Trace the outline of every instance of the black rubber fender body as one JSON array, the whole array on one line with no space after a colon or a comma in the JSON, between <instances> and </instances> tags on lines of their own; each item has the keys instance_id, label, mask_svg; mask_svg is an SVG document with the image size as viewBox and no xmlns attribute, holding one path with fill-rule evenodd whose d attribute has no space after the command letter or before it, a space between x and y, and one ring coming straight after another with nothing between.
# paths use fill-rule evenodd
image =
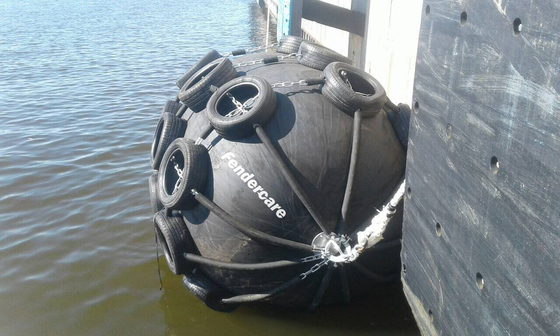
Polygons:
<instances>
[{"instance_id":1,"label":"black rubber fender body","mask_svg":"<svg viewBox=\"0 0 560 336\"><path fill-rule=\"evenodd\" d=\"M159 243L164 253L169 269L176 275L185 274L195 268L184 257L184 253L195 253L196 249L194 241L189 232L181 215L179 214L172 214L172 216L166 216L164 209L155 214L153 219L156 232Z\"/></svg>"},{"instance_id":2,"label":"black rubber fender body","mask_svg":"<svg viewBox=\"0 0 560 336\"><path fill-rule=\"evenodd\" d=\"M197 203L190 191L194 189L200 191L205 187L210 163L208 153L206 149L203 145L197 145L192 139L178 138L168 148L162 160L158 178L158 189L160 198L163 205L167 208L177 210L187 210L193 207ZM182 172L182 179L178 171Z\"/></svg>"},{"instance_id":3,"label":"black rubber fender body","mask_svg":"<svg viewBox=\"0 0 560 336\"><path fill-rule=\"evenodd\" d=\"M246 76L234 79L225 84L213 94L208 103L206 112L210 122L218 134L228 139L238 139L243 138L254 133L254 124L265 125L274 113L276 106L276 95L267 81L259 77L251 76ZM243 108L247 112L241 112L232 99L244 106ZM229 116L227 115L237 113L238 115Z\"/></svg>"},{"instance_id":4,"label":"black rubber fender body","mask_svg":"<svg viewBox=\"0 0 560 336\"><path fill-rule=\"evenodd\" d=\"M219 87L237 76L237 73L229 59L225 58L221 58L211 62L202 68L187 80L181 89L178 95L179 99L193 111L198 112L204 109L209 99L213 92L210 90L211 86Z\"/></svg>"},{"instance_id":5,"label":"black rubber fender body","mask_svg":"<svg viewBox=\"0 0 560 336\"><path fill-rule=\"evenodd\" d=\"M151 159L152 167L155 171L159 168L161 160L162 159L167 148L177 138L184 136L187 125L186 120L178 118L173 114L168 112L164 112L157 124L151 149Z\"/></svg>"},{"instance_id":6,"label":"black rubber fender body","mask_svg":"<svg viewBox=\"0 0 560 336\"><path fill-rule=\"evenodd\" d=\"M202 68L211 62L222 57L216 50L211 50L191 67L176 83L179 88L182 88L183 86L188 80L191 77Z\"/></svg>"},{"instance_id":7,"label":"black rubber fender body","mask_svg":"<svg viewBox=\"0 0 560 336\"><path fill-rule=\"evenodd\" d=\"M372 117L379 113L387 101L385 90L381 84L371 75L360 69L345 63L339 62L332 62L322 71L325 78L325 83L322 88L322 93L331 103L344 112L352 115L356 110L360 109L365 118Z\"/></svg>"},{"instance_id":8,"label":"black rubber fender body","mask_svg":"<svg viewBox=\"0 0 560 336\"><path fill-rule=\"evenodd\" d=\"M276 110L269 121L262 127L300 183L332 230L339 218L348 174L354 118L336 107L322 94L320 85L276 87ZM281 238L309 244L320 230L316 223L288 184L257 134L233 141L212 132L204 142L213 146L209 152L212 162L211 177L203 191L198 191L244 225ZM345 225L347 232L351 232L371 217L384 203L404 171L405 154L385 112L381 111L375 117L363 118L360 138L363 145L358 148L358 164L356 168L353 192ZM189 210L181 212L202 256L223 262L246 263L270 262L308 256L310 254L263 243L247 237L203 206L197 205ZM311 264L287 269L248 272L203 266L204 274L217 284L237 295L266 293L280 284L309 269ZM294 62L262 64L240 68L249 75L262 78L271 83L319 78L323 72ZM278 305L307 307L315 295L325 268L311 275L304 282L285 293L266 301ZM359 262L372 271L381 275L392 274L400 269L398 248L364 253ZM376 285L349 267L347 275L352 297L373 289ZM207 113L193 113L186 136L196 140L200 135L200 129L208 124ZM339 274L334 274L332 285L325 293L323 304L340 300ZM235 61L244 62L264 58L260 53L239 57ZM388 231L399 232L399 218L397 214ZM277 209L275 205L286 210L286 216Z\"/></svg>"}]
</instances>

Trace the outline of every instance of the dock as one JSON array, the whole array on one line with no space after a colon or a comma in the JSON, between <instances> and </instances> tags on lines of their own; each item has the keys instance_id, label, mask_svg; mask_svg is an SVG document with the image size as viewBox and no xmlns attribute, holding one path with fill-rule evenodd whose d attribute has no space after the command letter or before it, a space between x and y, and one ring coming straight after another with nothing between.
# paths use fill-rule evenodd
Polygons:
<instances>
[{"instance_id":1,"label":"dock","mask_svg":"<svg viewBox=\"0 0 560 336\"><path fill-rule=\"evenodd\" d=\"M560 5L557 0L484 1L464 0L439 1L435 0L262 0L277 20L278 36L289 34L312 39L354 60L355 65L371 74L381 82L391 100L410 105L413 110L409 132L406 179L407 193L404 209L401 279L407 298L423 335L560 335L560 177L560 47Z\"/></svg>"}]
</instances>

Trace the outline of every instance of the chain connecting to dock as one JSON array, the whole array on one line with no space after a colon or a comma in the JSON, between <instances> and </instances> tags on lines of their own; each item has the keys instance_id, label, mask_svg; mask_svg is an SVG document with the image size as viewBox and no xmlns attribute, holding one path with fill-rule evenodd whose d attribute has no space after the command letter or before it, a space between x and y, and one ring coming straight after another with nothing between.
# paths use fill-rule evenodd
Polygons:
<instances>
[{"instance_id":1,"label":"chain connecting to dock","mask_svg":"<svg viewBox=\"0 0 560 336\"><path fill-rule=\"evenodd\" d=\"M267 45L259 46L251 48L243 49L239 49L229 52L222 54L223 57L236 56L253 53L261 51L264 51L271 48L277 47L280 43L273 43Z\"/></svg>"},{"instance_id":2,"label":"chain connecting to dock","mask_svg":"<svg viewBox=\"0 0 560 336\"><path fill-rule=\"evenodd\" d=\"M238 63L233 66L235 68L243 67L252 65L263 64L275 63L286 59L295 58L296 58L302 55L298 53L291 53L293 54L283 55L273 56L251 61L243 62Z\"/></svg>"},{"instance_id":3,"label":"chain connecting to dock","mask_svg":"<svg viewBox=\"0 0 560 336\"><path fill-rule=\"evenodd\" d=\"M288 81L275 83L271 84L272 89L273 88L287 88L298 85L301 86L310 86L322 84L326 81L322 78L315 78L313 79L303 79L296 81Z\"/></svg>"}]
</instances>

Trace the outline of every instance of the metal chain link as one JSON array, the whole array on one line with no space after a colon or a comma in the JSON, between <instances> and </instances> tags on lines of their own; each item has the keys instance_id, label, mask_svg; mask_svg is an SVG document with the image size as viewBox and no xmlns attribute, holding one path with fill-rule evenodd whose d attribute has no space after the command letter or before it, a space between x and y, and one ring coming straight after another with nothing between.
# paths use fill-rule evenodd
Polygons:
<instances>
[{"instance_id":1,"label":"metal chain link","mask_svg":"<svg viewBox=\"0 0 560 336\"><path fill-rule=\"evenodd\" d=\"M272 44L261 46L259 46L251 48L246 49L247 54L248 53L251 53L263 50L267 50L267 49L276 47L280 44L278 43L272 43Z\"/></svg>"},{"instance_id":2,"label":"metal chain link","mask_svg":"<svg viewBox=\"0 0 560 336\"><path fill-rule=\"evenodd\" d=\"M303 54L297 53L290 53L292 54L284 55L280 55L279 54L278 59L281 60L292 58L296 58L302 55Z\"/></svg>"},{"instance_id":3,"label":"metal chain link","mask_svg":"<svg viewBox=\"0 0 560 336\"><path fill-rule=\"evenodd\" d=\"M264 61L264 59L258 59L260 60L255 60L251 61L243 62L238 63L233 66L234 68L243 67L251 65L262 64ZM285 59L294 58L295 58L302 55L297 53L293 53L291 54L278 56L278 60L281 61Z\"/></svg>"},{"instance_id":4,"label":"metal chain link","mask_svg":"<svg viewBox=\"0 0 560 336\"><path fill-rule=\"evenodd\" d=\"M234 111L241 110L243 111L243 104L236 100L234 96L229 92L227 92L226 95L231 99L233 103L236 107L236 110Z\"/></svg>"},{"instance_id":5,"label":"metal chain link","mask_svg":"<svg viewBox=\"0 0 560 336\"><path fill-rule=\"evenodd\" d=\"M267 50L267 49L275 47L279 45L278 43L272 43L272 44L260 46L255 47L251 48L244 49L246 53L247 54L252 53L263 50ZM224 57L227 57L232 56L233 52L227 52L221 55Z\"/></svg>"},{"instance_id":6,"label":"metal chain link","mask_svg":"<svg viewBox=\"0 0 560 336\"><path fill-rule=\"evenodd\" d=\"M179 178L177 180L173 190L172 195L175 194L184 178L183 172L184 174L184 169L180 169L178 163L175 162L175 156L172 156L171 161L174 162L174 167L176 171Z\"/></svg>"},{"instance_id":7,"label":"metal chain link","mask_svg":"<svg viewBox=\"0 0 560 336\"><path fill-rule=\"evenodd\" d=\"M233 66L234 68L243 67L251 65L254 65L263 63L263 59L259 59L259 60L250 61L246 62L242 62L238 63Z\"/></svg>"},{"instance_id":8,"label":"metal chain link","mask_svg":"<svg viewBox=\"0 0 560 336\"><path fill-rule=\"evenodd\" d=\"M302 262L304 263L313 261L323 259L322 255L319 253L314 255L302 258L301 261Z\"/></svg>"},{"instance_id":9,"label":"metal chain link","mask_svg":"<svg viewBox=\"0 0 560 336\"><path fill-rule=\"evenodd\" d=\"M236 109L232 111L225 115L225 117L234 117L246 113L251 109L254 102L259 96L259 94L249 99L242 104L241 102L237 101L233 95L227 91L226 95L231 99L233 103L236 107Z\"/></svg>"},{"instance_id":10,"label":"metal chain link","mask_svg":"<svg viewBox=\"0 0 560 336\"><path fill-rule=\"evenodd\" d=\"M302 80L294 81L288 81L271 84L271 87L274 88L280 87L283 88L287 88L291 87L295 85L305 86L309 84L308 83L307 80L303 79Z\"/></svg>"},{"instance_id":11,"label":"metal chain link","mask_svg":"<svg viewBox=\"0 0 560 336\"><path fill-rule=\"evenodd\" d=\"M326 265L329 261L328 259L324 259L324 260L312 266L310 270L306 272L300 274L301 280L303 280L309 275L318 271L322 266Z\"/></svg>"},{"instance_id":12,"label":"metal chain link","mask_svg":"<svg viewBox=\"0 0 560 336\"><path fill-rule=\"evenodd\" d=\"M360 92L354 90L347 76L347 72L345 71L341 71L340 75L344 80L348 87L357 94L362 96L367 97L371 96L371 94L368 94Z\"/></svg>"}]
</instances>

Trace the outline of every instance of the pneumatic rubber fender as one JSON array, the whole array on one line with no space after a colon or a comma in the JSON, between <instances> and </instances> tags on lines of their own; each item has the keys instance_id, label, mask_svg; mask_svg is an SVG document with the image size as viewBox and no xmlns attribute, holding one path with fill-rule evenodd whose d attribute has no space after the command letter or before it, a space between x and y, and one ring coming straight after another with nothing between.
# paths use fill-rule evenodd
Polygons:
<instances>
[{"instance_id":1,"label":"pneumatic rubber fender","mask_svg":"<svg viewBox=\"0 0 560 336\"><path fill-rule=\"evenodd\" d=\"M276 104L276 95L271 86L267 81L259 77L251 76L244 76L232 80L225 84L212 95L207 105L206 113L211 124L218 134L227 139L233 140L243 138L253 134L255 124L264 125L268 122L275 112ZM240 103L248 102L255 94L257 97L249 107L248 111L240 115L228 117L227 114L236 108L228 96L228 94L241 100Z\"/></svg>"},{"instance_id":2,"label":"pneumatic rubber fender","mask_svg":"<svg viewBox=\"0 0 560 336\"><path fill-rule=\"evenodd\" d=\"M371 75L360 69L345 63L339 62L333 62L326 67L323 72L325 82L322 88L322 94L335 106L347 114L352 115L356 110L361 109L364 118L372 117L378 114L385 104L387 100L385 90L381 84ZM351 88L348 83L353 86Z\"/></svg>"},{"instance_id":3,"label":"pneumatic rubber fender","mask_svg":"<svg viewBox=\"0 0 560 336\"><path fill-rule=\"evenodd\" d=\"M210 165L210 159L207 150L203 145L197 144L191 139L179 138L174 141L168 148L163 157L158 178L158 190L161 202L165 208L176 210L187 210L198 204L191 192L192 190L203 191L205 186ZM179 179L178 170L182 170L183 177Z\"/></svg>"},{"instance_id":4,"label":"pneumatic rubber fender","mask_svg":"<svg viewBox=\"0 0 560 336\"><path fill-rule=\"evenodd\" d=\"M172 113L167 112L163 113L157 124L151 149L151 161L153 170L158 170L162 159L167 148L175 139L184 136L187 124L186 120L178 118Z\"/></svg>"},{"instance_id":5,"label":"pneumatic rubber fender","mask_svg":"<svg viewBox=\"0 0 560 336\"><path fill-rule=\"evenodd\" d=\"M154 215L153 221L157 236L165 256L169 269L176 275L185 274L195 268L184 257L184 253L195 253L196 249L194 241L190 234L184 221L180 214L174 213L170 216L166 216L165 210L161 210Z\"/></svg>"},{"instance_id":6,"label":"pneumatic rubber fender","mask_svg":"<svg viewBox=\"0 0 560 336\"><path fill-rule=\"evenodd\" d=\"M212 93L210 89L211 86L219 87L232 79L237 77L237 73L229 59L225 58L221 58L211 62L202 68L187 80L181 89L178 95L179 99L193 111L198 112L204 109Z\"/></svg>"},{"instance_id":7,"label":"pneumatic rubber fender","mask_svg":"<svg viewBox=\"0 0 560 336\"><path fill-rule=\"evenodd\" d=\"M197 72L205 66L211 62L222 57L216 50L212 50L209 52L194 64L176 83L179 88L182 88L185 83Z\"/></svg>"},{"instance_id":8,"label":"pneumatic rubber fender","mask_svg":"<svg viewBox=\"0 0 560 336\"><path fill-rule=\"evenodd\" d=\"M306 40L300 37L288 35L285 35L280 39L279 44L277 48L277 52L282 53L288 54L297 53L301 44L301 43Z\"/></svg>"},{"instance_id":9,"label":"pneumatic rubber fender","mask_svg":"<svg viewBox=\"0 0 560 336\"><path fill-rule=\"evenodd\" d=\"M298 60L300 64L319 70L324 70L330 63L335 62L341 62L349 64L353 64L353 61L349 58L342 55L330 49L315 43L308 41L303 41L300 46L299 53L302 56L298 56Z\"/></svg>"}]
</instances>

